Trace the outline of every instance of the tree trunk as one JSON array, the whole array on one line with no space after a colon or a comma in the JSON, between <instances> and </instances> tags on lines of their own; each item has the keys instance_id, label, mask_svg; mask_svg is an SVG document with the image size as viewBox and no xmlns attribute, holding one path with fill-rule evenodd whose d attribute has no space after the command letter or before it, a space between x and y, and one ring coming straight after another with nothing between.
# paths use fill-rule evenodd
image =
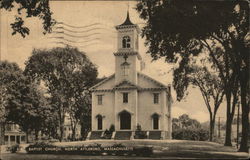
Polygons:
<instances>
[{"instance_id":1,"label":"tree trunk","mask_svg":"<svg viewBox=\"0 0 250 160\"><path fill-rule=\"evenodd\" d=\"M38 141L38 135L39 131L35 130L35 140Z\"/></svg>"},{"instance_id":2,"label":"tree trunk","mask_svg":"<svg viewBox=\"0 0 250 160\"><path fill-rule=\"evenodd\" d=\"M209 137L209 141L213 141L214 132L215 120L215 114L214 116L210 115L210 128Z\"/></svg>"},{"instance_id":3,"label":"tree trunk","mask_svg":"<svg viewBox=\"0 0 250 160\"><path fill-rule=\"evenodd\" d=\"M5 143L5 138L4 140L5 134L5 123L4 122L0 122L0 145L4 145Z\"/></svg>"},{"instance_id":4,"label":"tree trunk","mask_svg":"<svg viewBox=\"0 0 250 160\"><path fill-rule=\"evenodd\" d=\"M86 117L82 119L80 123L81 127L81 136L84 140L86 138L88 133L91 129L91 118L90 117Z\"/></svg>"},{"instance_id":5,"label":"tree trunk","mask_svg":"<svg viewBox=\"0 0 250 160\"><path fill-rule=\"evenodd\" d=\"M75 141L76 138L75 133L76 135L75 129L76 131L76 127L73 127L72 130L72 141Z\"/></svg>"},{"instance_id":6,"label":"tree trunk","mask_svg":"<svg viewBox=\"0 0 250 160\"><path fill-rule=\"evenodd\" d=\"M241 139L239 151L244 152L249 152L248 147L248 143L249 125L249 102L247 102L247 88L248 90L247 82L248 78L247 75L242 72L240 78L241 97L242 113L242 137Z\"/></svg>"},{"instance_id":7,"label":"tree trunk","mask_svg":"<svg viewBox=\"0 0 250 160\"><path fill-rule=\"evenodd\" d=\"M27 130L26 133L26 143L29 143L29 134Z\"/></svg>"},{"instance_id":8,"label":"tree trunk","mask_svg":"<svg viewBox=\"0 0 250 160\"><path fill-rule=\"evenodd\" d=\"M62 107L63 107L62 104L59 108L59 114L58 112L59 116L59 131L60 129L59 141L62 142L64 133L64 117L65 119L64 115L65 116L63 111L61 110L63 110Z\"/></svg>"},{"instance_id":9,"label":"tree trunk","mask_svg":"<svg viewBox=\"0 0 250 160\"><path fill-rule=\"evenodd\" d=\"M59 129L60 127L60 132L59 141L62 142L64 133L64 126L61 120L60 119L60 124Z\"/></svg>"},{"instance_id":10,"label":"tree trunk","mask_svg":"<svg viewBox=\"0 0 250 160\"><path fill-rule=\"evenodd\" d=\"M226 93L227 108L226 127L225 143L223 144L226 146L232 146L231 139L231 127L232 121L230 112L231 108L231 92L227 90Z\"/></svg>"}]
</instances>

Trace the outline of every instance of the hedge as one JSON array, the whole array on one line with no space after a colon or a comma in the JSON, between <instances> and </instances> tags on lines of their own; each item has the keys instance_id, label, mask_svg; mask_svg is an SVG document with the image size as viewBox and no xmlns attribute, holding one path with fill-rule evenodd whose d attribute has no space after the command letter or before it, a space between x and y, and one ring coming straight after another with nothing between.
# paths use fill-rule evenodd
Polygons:
<instances>
[{"instance_id":1,"label":"hedge","mask_svg":"<svg viewBox=\"0 0 250 160\"><path fill-rule=\"evenodd\" d=\"M172 134L173 139L186 140L192 140L201 141L205 141L209 139L209 131L199 128L197 129L192 129L189 128L185 129L178 129L173 131Z\"/></svg>"}]
</instances>

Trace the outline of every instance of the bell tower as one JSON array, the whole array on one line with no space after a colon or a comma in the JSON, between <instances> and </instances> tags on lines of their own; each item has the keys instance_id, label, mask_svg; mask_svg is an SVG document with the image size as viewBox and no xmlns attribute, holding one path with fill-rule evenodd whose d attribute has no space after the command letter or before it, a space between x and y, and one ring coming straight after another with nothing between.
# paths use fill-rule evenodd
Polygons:
<instances>
[{"instance_id":1,"label":"bell tower","mask_svg":"<svg viewBox=\"0 0 250 160\"><path fill-rule=\"evenodd\" d=\"M116 29L118 33L117 44L117 52L114 53L115 59L115 83L118 84L122 82L123 81L128 81L134 84L137 84L137 71L140 70L140 65L141 57L138 51L139 50L138 41L139 34L140 30L138 26L138 25L132 23L130 20L129 12L127 12L127 16L125 22L120 25L116 26Z\"/></svg>"}]
</instances>

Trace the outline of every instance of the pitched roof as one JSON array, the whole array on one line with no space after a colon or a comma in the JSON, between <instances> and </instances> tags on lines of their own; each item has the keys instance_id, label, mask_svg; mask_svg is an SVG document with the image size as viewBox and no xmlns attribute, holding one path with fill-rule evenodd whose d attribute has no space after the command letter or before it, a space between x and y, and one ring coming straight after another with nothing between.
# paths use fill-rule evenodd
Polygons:
<instances>
[{"instance_id":1,"label":"pitched roof","mask_svg":"<svg viewBox=\"0 0 250 160\"><path fill-rule=\"evenodd\" d=\"M112 75L103 80L90 88L90 90L92 90L97 87L103 84L114 77L115 77L115 74L112 74Z\"/></svg>"},{"instance_id":2,"label":"pitched roof","mask_svg":"<svg viewBox=\"0 0 250 160\"><path fill-rule=\"evenodd\" d=\"M127 12L127 17L125 21L123 21L125 22L118 26L134 25L131 21L129 16L129 12Z\"/></svg>"},{"instance_id":3,"label":"pitched roof","mask_svg":"<svg viewBox=\"0 0 250 160\"><path fill-rule=\"evenodd\" d=\"M153 82L163 88L167 88L168 87L164 84L146 75L142 73L138 72L138 76L140 76Z\"/></svg>"}]
</instances>

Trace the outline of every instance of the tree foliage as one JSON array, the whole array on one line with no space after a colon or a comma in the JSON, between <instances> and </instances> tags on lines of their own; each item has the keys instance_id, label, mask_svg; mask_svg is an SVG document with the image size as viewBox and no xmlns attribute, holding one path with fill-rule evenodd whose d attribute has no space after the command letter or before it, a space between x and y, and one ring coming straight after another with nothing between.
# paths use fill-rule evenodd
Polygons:
<instances>
[{"instance_id":1,"label":"tree foliage","mask_svg":"<svg viewBox=\"0 0 250 160\"><path fill-rule=\"evenodd\" d=\"M22 72L17 65L18 64L13 63L9 63L6 61L0 61L0 100L0 144L4 144L4 138L5 126L8 113L8 112L6 109L10 95L8 93L8 88L13 80L15 80L19 78Z\"/></svg>"},{"instance_id":2,"label":"tree foliage","mask_svg":"<svg viewBox=\"0 0 250 160\"><path fill-rule=\"evenodd\" d=\"M210 123L210 129L209 140L212 141L213 139L215 121L217 112L221 103L222 103L225 92L224 91L224 86L221 79L215 74L212 74L205 66L201 67L196 65L193 65L188 67L189 73L188 72L186 76L181 76L182 72L178 72L178 69L174 71L176 76L175 79L179 79L174 81L174 87L175 89L181 92L177 92L177 96L181 98L183 97L183 94L190 84L191 85L198 87L200 91L204 101L209 113Z\"/></svg>"},{"instance_id":3,"label":"tree foliage","mask_svg":"<svg viewBox=\"0 0 250 160\"><path fill-rule=\"evenodd\" d=\"M51 32L52 28L51 27L55 24L55 20L50 16L52 16L52 12L50 11L49 0L1 0L0 3L0 9L4 9L7 11L11 11L16 8L18 15L15 16L15 20L12 24L11 22L11 27L13 31L13 35L17 33L21 34L23 38L24 37L30 33L30 32L29 28L24 25L24 22L23 17L27 18L36 17L37 17L42 20L43 25L44 33Z\"/></svg>"},{"instance_id":4,"label":"tree foliage","mask_svg":"<svg viewBox=\"0 0 250 160\"><path fill-rule=\"evenodd\" d=\"M172 127L173 129L172 136L174 139L189 140L194 140L203 141L208 140L208 131L201 128L201 126L200 122L195 119L190 118L187 114L182 114L184 115L181 115L177 118L173 118L172 121Z\"/></svg>"},{"instance_id":5,"label":"tree foliage","mask_svg":"<svg viewBox=\"0 0 250 160\"><path fill-rule=\"evenodd\" d=\"M94 84L97 76L97 71L96 67L88 58L85 53L78 51L76 48L67 47L63 48L54 48L50 50L33 50L32 56L30 58L26 63L25 74L30 76L33 80L38 82L43 81L45 84L51 97L52 102L55 106L58 112L60 132L60 140L62 140L64 130L63 126L66 112L70 115L72 129L75 129L76 125L79 123L80 117L85 110L83 108L88 107L88 105L82 104L86 102L85 99L86 91L88 91L88 88Z\"/></svg>"},{"instance_id":6,"label":"tree foliage","mask_svg":"<svg viewBox=\"0 0 250 160\"><path fill-rule=\"evenodd\" d=\"M0 66L0 73L1 81L0 85L2 90L5 92L4 101L5 105L4 106L4 122L12 122L19 125L22 130L28 134L32 131L39 131L43 129L44 122L48 115L48 105L46 104L46 100L43 94L39 89L37 85L29 82L27 76L24 76L22 70L18 66L18 65L14 63L10 63L6 61L1 61Z\"/></svg>"},{"instance_id":7,"label":"tree foliage","mask_svg":"<svg viewBox=\"0 0 250 160\"><path fill-rule=\"evenodd\" d=\"M180 129L180 128L184 129L189 128L200 128L201 126L200 122L195 119L190 118L187 114L182 114L184 115L181 115L177 118L173 118L172 120L173 130Z\"/></svg>"},{"instance_id":8,"label":"tree foliage","mask_svg":"<svg viewBox=\"0 0 250 160\"><path fill-rule=\"evenodd\" d=\"M155 60L163 56L169 62L179 63L178 70L182 72L182 76L187 76L187 69L193 57L206 53L213 67L218 70L220 78L222 79L227 101L227 128L225 145L231 145L231 120L234 113L235 102L237 102L237 93L240 85L241 103L244 120L242 123L242 138L240 151L247 151L247 144L249 125L249 92L247 92L249 85L249 6L247 1L219 1L215 2L211 1L187 0L186 1L178 0L165 1L157 0L141 0L137 6L137 10L140 14L140 17L147 21L147 25L142 29L142 34L146 39L146 45L150 47L148 51Z\"/></svg>"}]
</instances>

